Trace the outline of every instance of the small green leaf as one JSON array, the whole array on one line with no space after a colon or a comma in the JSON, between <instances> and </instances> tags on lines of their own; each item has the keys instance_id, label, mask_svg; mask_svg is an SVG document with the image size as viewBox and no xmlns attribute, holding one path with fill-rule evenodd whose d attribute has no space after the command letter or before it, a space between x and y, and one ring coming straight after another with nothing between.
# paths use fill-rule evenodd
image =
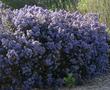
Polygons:
<instances>
[{"instance_id":1,"label":"small green leaf","mask_svg":"<svg viewBox=\"0 0 110 90\"><path fill-rule=\"evenodd\" d=\"M73 74L69 73L71 74L68 74L68 76L64 78L64 79L66 86L71 87L75 85L75 77L74 79Z\"/></svg>"}]
</instances>

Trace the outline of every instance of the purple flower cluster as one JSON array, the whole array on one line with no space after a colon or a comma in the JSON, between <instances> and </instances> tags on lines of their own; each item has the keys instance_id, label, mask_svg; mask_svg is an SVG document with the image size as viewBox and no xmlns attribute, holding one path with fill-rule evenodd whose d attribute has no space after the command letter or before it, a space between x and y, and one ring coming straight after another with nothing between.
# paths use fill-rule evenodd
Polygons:
<instances>
[{"instance_id":1,"label":"purple flower cluster","mask_svg":"<svg viewBox=\"0 0 110 90\"><path fill-rule=\"evenodd\" d=\"M72 73L77 81L81 81L86 79L91 78L106 72L108 68L108 58L107 54L108 52L107 35L105 31L106 27L105 25L99 23L97 15L93 14L89 14L83 15L77 12L72 13L60 10L61 11L55 11L55 12L44 9L40 7L32 6L25 6L25 7L18 10L14 10L9 12L12 14L7 14L8 20L14 25L15 29L10 31L10 34L2 34L0 37L0 87L6 87L15 88L20 87L24 89L22 90L28 90L32 88L41 87L52 87L65 85L64 78L65 77L70 73Z\"/></svg>"}]
</instances>

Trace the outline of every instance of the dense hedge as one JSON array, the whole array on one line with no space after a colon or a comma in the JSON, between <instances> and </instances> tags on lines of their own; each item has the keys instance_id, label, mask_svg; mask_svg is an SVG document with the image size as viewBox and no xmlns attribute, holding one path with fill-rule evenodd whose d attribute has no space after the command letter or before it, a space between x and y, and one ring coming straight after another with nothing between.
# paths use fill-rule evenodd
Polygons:
<instances>
[{"instance_id":1,"label":"dense hedge","mask_svg":"<svg viewBox=\"0 0 110 90\"><path fill-rule=\"evenodd\" d=\"M62 10L53 12L43 8L34 6L25 6L25 7L18 10L7 10L5 18L7 22L11 24L12 29L9 29L10 34L1 34L0 37L0 86L1 88L5 87L16 88L20 87L24 90L26 90L30 89L34 87L53 87L65 85L65 83L64 78L68 76L68 74L72 74L75 79L77 82L81 82L82 80L89 79L106 72L108 68L108 58L107 54L108 52L107 35L105 31L106 28L105 25L99 23L97 15L93 14L88 14L84 15L84 16L77 12L73 13L70 13Z\"/></svg>"}]
</instances>

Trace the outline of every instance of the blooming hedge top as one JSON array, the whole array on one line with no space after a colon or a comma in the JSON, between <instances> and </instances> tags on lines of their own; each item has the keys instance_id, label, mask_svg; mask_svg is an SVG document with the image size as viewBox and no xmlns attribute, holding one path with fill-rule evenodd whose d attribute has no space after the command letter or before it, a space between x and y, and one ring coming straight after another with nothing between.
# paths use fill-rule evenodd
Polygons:
<instances>
[{"instance_id":1,"label":"blooming hedge top","mask_svg":"<svg viewBox=\"0 0 110 90\"><path fill-rule=\"evenodd\" d=\"M7 87L15 88L20 87L27 90L36 87L52 87L65 85L65 80L63 79L69 75L71 73L75 79L77 83L77 84L83 80L87 79L106 72L108 68L108 58L107 54L108 52L107 35L106 30L105 32L106 27L104 24L100 24L98 21L98 16L95 14L91 14L81 15L80 13L76 12L72 13L62 10L53 12L43 8L34 6L25 6L25 7L18 10L7 10L6 14L7 15L3 18L10 23L11 27L12 28L7 30L11 33L9 34L2 34L0 37L0 58L1 56L0 63L0 87Z\"/></svg>"}]
</instances>

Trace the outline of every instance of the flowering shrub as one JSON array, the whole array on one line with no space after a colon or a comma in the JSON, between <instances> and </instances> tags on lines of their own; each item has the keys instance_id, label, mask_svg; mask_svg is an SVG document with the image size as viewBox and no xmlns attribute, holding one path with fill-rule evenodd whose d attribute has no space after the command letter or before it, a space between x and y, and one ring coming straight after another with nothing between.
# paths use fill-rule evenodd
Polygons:
<instances>
[{"instance_id":1,"label":"flowering shrub","mask_svg":"<svg viewBox=\"0 0 110 90\"><path fill-rule=\"evenodd\" d=\"M73 74L74 77L76 81L80 82L83 80L91 78L106 72L108 68L108 58L107 54L108 52L107 35L105 31L106 28L105 25L99 23L97 15L93 14L90 14L82 15L78 12L72 13L67 12L62 10L53 12L43 8L34 6L25 6L25 7L18 10L15 10L11 11L11 10L7 11L6 17L5 19L15 28L9 29L10 34L4 34L0 35L0 87L18 88L19 87L27 90L32 88L41 87L45 88L48 87L53 87L65 85L64 78L68 76L69 73Z\"/></svg>"}]
</instances>

